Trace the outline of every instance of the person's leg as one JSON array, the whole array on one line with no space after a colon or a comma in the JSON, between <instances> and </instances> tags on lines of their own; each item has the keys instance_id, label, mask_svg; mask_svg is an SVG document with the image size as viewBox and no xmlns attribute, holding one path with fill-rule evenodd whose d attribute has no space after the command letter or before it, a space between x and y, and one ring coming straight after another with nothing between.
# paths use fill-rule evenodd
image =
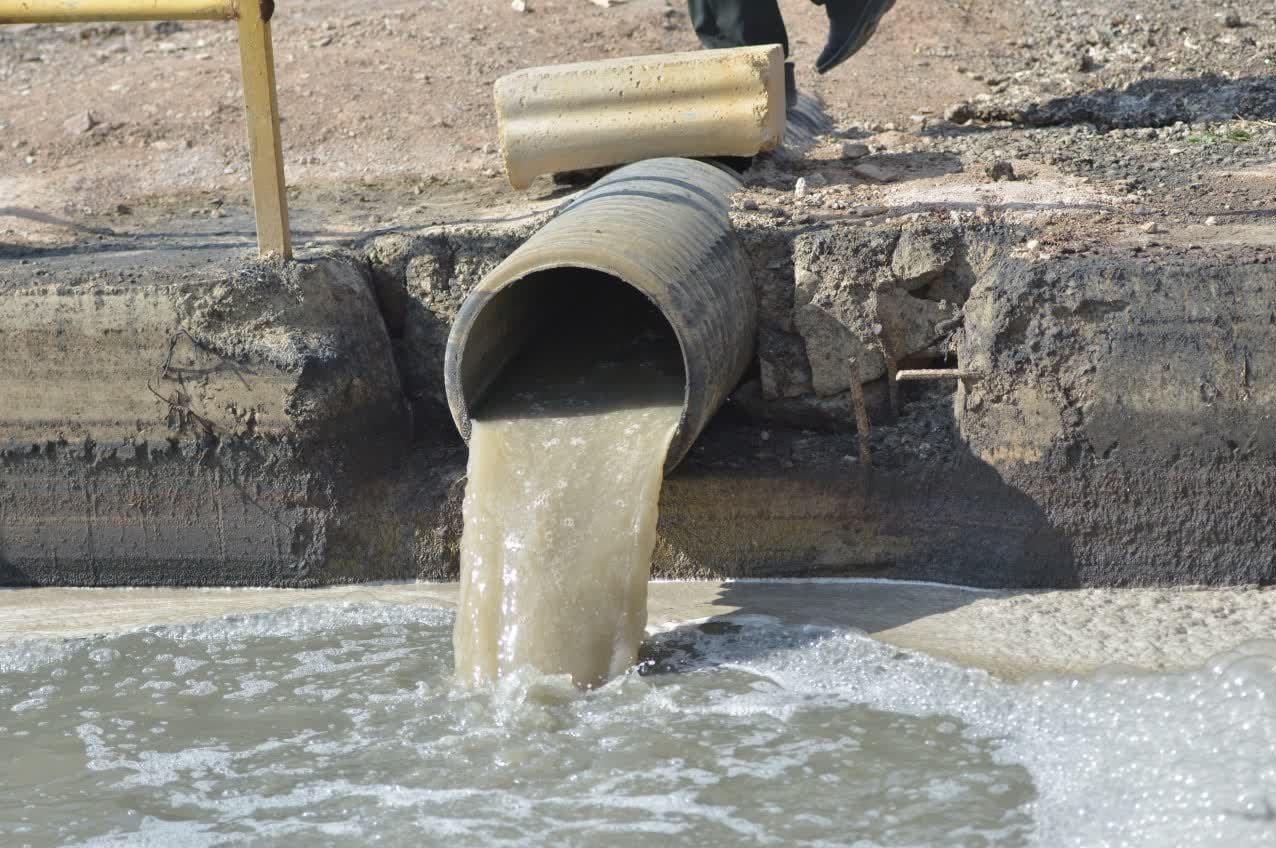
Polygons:
<instances>
[{"instance_id":1,"label":"person's leg","mask_svg":"<svg viewBox=\"0 0 1276 848\"><path fill-rule=\"evenodd\" d=\"M776 0L688 0L689 11L695 31L704 48L713 49L772 44L781 44L786 58L789 52L787 32Z\"/></svg>"},{"instance_id":2,"label":"person's leg","mask_svg":"<svg viewBox=\"0 0 1276 848\"><path fill-rule=\"evenodd\" d=\"M822 74L831 70L862 48L872 35L882 17L893 7L895 0L811 0L817 5L824 5L830 22L830 30L827 43L816 62L817 71Z\"/></svg>"}]
</instances>

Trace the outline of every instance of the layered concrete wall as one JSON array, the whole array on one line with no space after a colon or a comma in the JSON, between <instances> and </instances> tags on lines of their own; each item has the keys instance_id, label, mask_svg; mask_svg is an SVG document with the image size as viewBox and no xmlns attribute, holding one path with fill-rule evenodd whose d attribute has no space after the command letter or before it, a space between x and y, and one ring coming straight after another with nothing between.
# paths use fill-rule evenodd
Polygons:
<instances>
[{"instance_id":1,"label":"layered concrete wall","mask_svg":"<svg viewBox=\"0 0 1276 848\"><path fill-rule=\"evenodd\" d=\"M656 571L696 577L850 575L918 578L1001 586L1271 582L1276 574L1268 494L1276 480L1271 422L1276 366L1270 302L1271 269L1262 255L1210 248L1150 261L1114 248L1044 260L1021 249L1026 234L1002 225L928 220L883 225L741 226L762 306L757 367L664 488ZM466 292L540 224L534 217L500 224L437 227L375 238L353 252L317 256L289 265L136 257L97 268L69 260L8 267L0 301L0 584L290 584L455 576L465 455L442 404L441 360L448 326ZM902 362L961 366L964 381L904 386L898 418L891 414L881 376L881 335ZM872 467L858 463L845 357L863 361L872 424Z\"/></svg>"}]
</instances>

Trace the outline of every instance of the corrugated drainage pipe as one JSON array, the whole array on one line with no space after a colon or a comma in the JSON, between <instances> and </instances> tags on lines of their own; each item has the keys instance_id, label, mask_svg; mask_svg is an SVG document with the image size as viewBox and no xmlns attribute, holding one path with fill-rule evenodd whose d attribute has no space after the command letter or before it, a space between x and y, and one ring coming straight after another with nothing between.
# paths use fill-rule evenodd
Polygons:
<instances>
[{"instance_id":1,"label":"corrugated drainage pipe","mask_svg":"<svg viewBox=\"0 0 1276 848\"><path fill-rule=\"evenodd\" d=\"M543 316L546 284L559 276L591 271L622 281L651 300L667 320L681 348L686 384L682 417L668 455L666 472L683 458L707 422L737 384L752 356L756 322L756 300L746 258L730 222L728 196L741 186L736 176L710 164L686 158L651 159L614 171L576 199L488 275L467 297L451 330L445 356L446 393L453 418L464 439L470 436L470 409L529 340Z\"/></svg>"}]
</instances>

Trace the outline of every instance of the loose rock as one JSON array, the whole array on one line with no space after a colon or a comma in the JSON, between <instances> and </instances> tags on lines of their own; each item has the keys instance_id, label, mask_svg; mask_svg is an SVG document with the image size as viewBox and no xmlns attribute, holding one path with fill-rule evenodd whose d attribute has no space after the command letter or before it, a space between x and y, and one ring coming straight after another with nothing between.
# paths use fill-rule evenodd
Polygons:
<instances>
[{"instance_id":1,"label":"loose rock","mask_svg":"<svg viewBox=\"0 0 1276 848\"><path fill-rule=\"evenodd\" d=\"M858 163L852 170L854 174L860 178L876 182L885 183L893 182L898 179L898 174L890 169L874 163Z\"/></svg>"},{"instance_id":2,"label":"loose rock","mask_svg":"<svg viewBox=\"0 0 1276 848\"><path fill-rule=\"evenodd\" d=\"M1011 162L1004 160L999 160L988 166L987 173L990 178L995 181L1013 181L1017 179L1017 175Z\"/></svg>"},{"instance_id":3,"label":"loose rock","mask_svg":"<svg viewBox=\"0 0 1276 848\"><path fill-rule=\"evenodd\" d=\"M858 142L845 142L841 147L841 158L846 159L857 159L866 156L870 153L870 149L866 144Z\"/></svg>"},{"instance_id":4,"label":"loose rock","mask_svg":"<svg viewBox=\"0 0 1276 848\"><path fill-rule=\"evenodd\" d=\"M85 111L69 118L63 124L63 128L69 135L81 135L89 132L100 123L91 112Z\"/></svg>"}]
</instances>

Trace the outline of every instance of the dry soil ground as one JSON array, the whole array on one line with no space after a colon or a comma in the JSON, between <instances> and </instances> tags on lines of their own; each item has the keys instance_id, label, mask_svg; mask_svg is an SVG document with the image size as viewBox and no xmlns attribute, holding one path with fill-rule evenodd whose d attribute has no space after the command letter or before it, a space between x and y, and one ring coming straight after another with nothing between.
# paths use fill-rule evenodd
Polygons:
<instances>
[{"instance_id":1,"label":"dry soil ground","mask_svg":"<svg viewBox=\"0 0 1276 848\"><path fill-rule=\"evenodd\" d=\"M1276 0L1258 0L1238 10L1185 0L1015 0L900 0L867 48L826 78L809 69L824 37L823 11L804 0L783 2L803 89L822 97L836 131L799 160L765 164L752 175L758 213L800 224L812 220L927 213L1037 217L1043 256L1097 240L1154 252L1226 244L1270 254L1276 194ZM326 0L281 2L273 19L286 159L298 242L347 239L386 227L509 213L528 199L505 186L496 152L490 90L500 74L532 65L695 48L697 43L680 0L630 0L604 9L587 0L532 0L521 14L505 0L377 0L355 7ZM160 245L171 234L247 247L253 241L235 33L228 24L166 24L0 27L0 256L96 239ZM845 140L868 143L870 156L860 162L842 153ZM988 168L1009 161L1017 179L997 181ZM794 180L805 173L814 190L803 199L793 197ZM531 196L554 194L543 179Z\"/></svg>"},{"instance_id":2,"label":"dry soil ground","mask_svg":"<svg viewBox=\"0 0 1276 848\"><path fill-rule=\"evenodd\" d=\"M683 3L635 0L603 9L586 0L531 0L529 13L515 12L506 0L374 0L354 7L329 0L280 2L273 22L288 180L300 206L318 209L323 231L354 231L404 209L450 217L459 210L509 202L495 149L491 85L503 73L534 65L697 48ZM0 236L9 243L61 241L86 228L122 232L150 225L148 209L183 218L231 216L246 201L247 159L234 28L216 23L0 27ZM803 87L824 96L833 114L863 122L906 122L910 113L940 114L948 103L979 94L984 85L956 68L1006 44L1018 31L1015 12L988 0L905 0L888 16L870 47L829 77L817 78L810 66L824 39L824 12L804 0L783 3Z\"/></svg>"}]
</instances>

